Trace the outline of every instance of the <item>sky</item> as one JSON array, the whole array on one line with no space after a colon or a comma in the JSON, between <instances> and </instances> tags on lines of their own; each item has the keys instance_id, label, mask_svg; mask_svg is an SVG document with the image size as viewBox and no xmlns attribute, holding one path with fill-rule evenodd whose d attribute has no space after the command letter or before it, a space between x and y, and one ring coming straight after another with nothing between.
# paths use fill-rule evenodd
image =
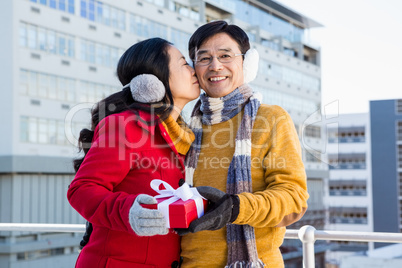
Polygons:
<instances>
[{"instance_id":1,"label":"sky","mask_svg":"<svg viewBox=\"0 0 402 268\"><path fill-rule=\"evenodd\" d=\"M306 35L314 42L318 44L321 50L322 100L322 106L332 106L336 102L340 114L351 113L369 113L369 100L402 99L402 0L339 0L335 1L325 0L275 0L279 3L320 23L323 27L310 29Z\"/></svg>"}]
</instances>

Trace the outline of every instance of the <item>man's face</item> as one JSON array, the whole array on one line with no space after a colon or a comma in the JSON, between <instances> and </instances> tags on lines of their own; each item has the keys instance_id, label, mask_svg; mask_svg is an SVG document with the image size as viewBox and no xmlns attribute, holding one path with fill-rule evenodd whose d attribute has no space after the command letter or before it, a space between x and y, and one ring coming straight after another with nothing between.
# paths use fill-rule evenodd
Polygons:
<instances>
[{"instance_id":1,"label":"man's face","mask_svg":"<svg viewBox=\"0 0 402 268\"><path fill-rule=\"evenodd\" d=\"M207 58L212 56L212 62L206 65L201 66L195 62L195 69L201 88L206 92L208 96L216 98L226 96L238 87L244 83L243 78L243 60L241 53L238 43L227 34L225 33L219 33L206 40L200 47L195 50L195 59ZM224 57L228 54L234 56L233 61L226 63L221 63L217 57Z\"/></svg>"}]
</instances>

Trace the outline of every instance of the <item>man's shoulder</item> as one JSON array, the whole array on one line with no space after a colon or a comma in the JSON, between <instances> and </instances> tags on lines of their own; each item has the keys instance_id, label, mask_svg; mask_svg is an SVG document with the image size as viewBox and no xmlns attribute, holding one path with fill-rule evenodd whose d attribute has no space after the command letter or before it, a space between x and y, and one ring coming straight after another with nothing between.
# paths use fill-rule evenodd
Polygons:
<instances>
[{"instance_id":1,"label":"man's shoulder","mask_svg":"<svg viewBox=\"0 0 402 268\"><path fill-rule=\"evenodd\" d=\"M260 106L257 114L260 116L277 115L287 115L287 112L281 107L277 105L261 104Z\"/></svg>"}]
</instances>

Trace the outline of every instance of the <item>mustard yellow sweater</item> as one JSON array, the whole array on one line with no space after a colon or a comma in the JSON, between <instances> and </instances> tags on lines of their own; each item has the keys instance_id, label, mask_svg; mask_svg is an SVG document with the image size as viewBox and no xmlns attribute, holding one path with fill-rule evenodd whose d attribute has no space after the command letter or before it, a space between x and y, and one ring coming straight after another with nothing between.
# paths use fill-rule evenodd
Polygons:
<instances>
[{"instance_id":1,"label":"mustard yellow sweater","mask_svg":"<svg viewBox=\"0 0 402 268\"><path fill-rule=\"evenodd\" d=\"M289 114L280 107L261 104L253 127L252 140L251 166L253 193L245 193L239 194L240 202L240 209L238 217L233 224L248 224L254 227L259 258L270 268L284 267L283 261L279 248L283 241L286 226L300 219L306 210L308 197L305 172L301 157L301 150L297 134ZM226 186L228 169L234 153L235 137L244 112L241 112L231 120L211 126L203 125L202 146L197 166L194 175L194 186L201 186L208 185L226 192ZM182 268L203 267L225 267L227 258L226 227L216 231L204 231L183 236L181 243L183 262Z\"/></svg>"},{"instance_id":2,"label":"mustard yellow sweater","mask_svg":"<svg viewBox=\"0 0 402 268\"><path fill-rule=\"evenodd\" d=\"M186 155L191 145L195 138L194 134L184 121L180 115L177 120L177 121L174 120L172 116L170 116L162 122L163 126L167 130L168 134L176 148L179 154Z\"/></svg>"}]
</instances>

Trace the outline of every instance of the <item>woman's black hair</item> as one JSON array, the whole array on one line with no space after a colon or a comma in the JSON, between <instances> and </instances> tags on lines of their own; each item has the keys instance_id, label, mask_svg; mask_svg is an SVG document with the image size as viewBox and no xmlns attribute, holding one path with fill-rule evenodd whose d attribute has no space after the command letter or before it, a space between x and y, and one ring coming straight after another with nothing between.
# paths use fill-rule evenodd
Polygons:
<instances>
[{"instance_id":1,"label":"woman's black hair","mask_svg":"<svg viewBox=\"0 0 402 268\"><path fill-rule=\"evenodd\" d=\"M127 87L120 91L113 94L98 102L92 110L91 115L91 130L87 129L82 129L79 138L79 150L86 154L90 148L94 134L94 130L100 121L109 115L122 112L126 110L142 110L155 113L163 120L167 118L173 109L173 97L169 85L169 67L170 58L168 52L168 47L173 44L163 39L159 38L152 38L140 42L133 45L124 52L119 61L117 67L117 75L120 81L123 86L127 85L136 76L142 74L153 74L164 84L166 91L165 95L161 102L156 105L141 103L134 100L129 87ZM76 172L77 172L85 156L81 158L73 160L73 165Z\"/></svg>"},{"instance_id":2,"label":"woman's black hair","mask_svg":"<svg viewBox=\"0 0 402 268\"><path fill-rule=\"evenodd\" d=\"M239 27L233 24L229 24L225 21L221 20L217 20L203 25L196 30L190 38L188 47L189 53L190 58L194 61L195 57L195 50L200 47L203 43L213 36L220 33L226 33L238 43L241 53L244 54L250 49L249 39L246 33Z\"/></svg>"}]
</instances>

